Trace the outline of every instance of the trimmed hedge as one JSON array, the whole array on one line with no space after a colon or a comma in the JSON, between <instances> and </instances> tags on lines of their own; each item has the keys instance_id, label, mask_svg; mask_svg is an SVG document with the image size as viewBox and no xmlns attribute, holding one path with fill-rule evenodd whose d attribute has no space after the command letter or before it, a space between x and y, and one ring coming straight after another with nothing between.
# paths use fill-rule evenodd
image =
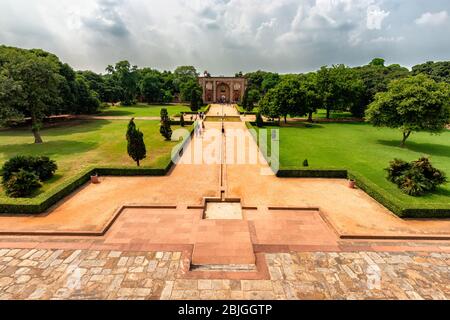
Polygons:
<instances>
[{"instance_id":1,"label":"trimmed hedge","mask_svg":"<svg viewBox=\"0 0 450 320\"><path fill-rule=\"evenodd\" d=\"M305 178L338 178L355 180L357 186L371 197L401 218L450 218L450 206L444 207L437 206L418 208L411 207L402 201L397 199L393 195L372 182L358 173L349 171L344 169L317 169L313 170L297 169L284 169L282 168L276 173L277 177L284 178L290 177ZM254 129L254 123L246 122L247 129ZM252 135L256 142L258 141L256 136L252 134Z\"/></svg>"},{"instance_id":2,"label":"trimmed hedge","mask_svg":"<svg viewBox=\"0 0 450 320\"><path fill-rule=\"evenodd\" d=\"M90 176L97 174L103 176L164 176L170 171L174 164L171 159L165 168L127 167L92 167L84 170L65 182L31 199L27 198L17 199L9 199L5 202L0 204L0 213L5 214L39 214L44 212L61 200L75 191L90 181ZM178 147L178 152L185 148L188 141L187 139ZM190 130L191 138L195 128L191 127Z\"/></svg>"},{"instance_id":3,"label":"trimmed hedge","mask_svg":"<svg viewBox=\"0 0 450 320\"><path fill-rule=\"evenodd\" d=\"M207 105L206 108L203 109L203 107L199 109L200 110L195 112L193 111L183 112L183 114L188 115L196 115L201 112L202 112L206 114L208 113L211 107L211 105Z\"/></svg>"},{"instance_id":4,"label":"trimmed hedge","mask_svg":"<svg viewBox=\"0 0 450 320\"><path fill-rule=\"evenodd\" d=\"M247 115L255 115L259 112L256 111L246 112L242 106L238 104L237 107L237 111L238 111L240 115L246 114Z\"/></svg>"},{"instance_id":5,"label":"trimmed hedge","mask_svg":"<svg viewBox=\"0 0 450 320\"><path fill-rule=\"evenodd\" d=\"M309 170L305 169L299 170L291 170L281 169L276 173L277 177L289 177L312 178L334 178L347 179L348 175L347 170Z\"/></svg>"}]
</instances>

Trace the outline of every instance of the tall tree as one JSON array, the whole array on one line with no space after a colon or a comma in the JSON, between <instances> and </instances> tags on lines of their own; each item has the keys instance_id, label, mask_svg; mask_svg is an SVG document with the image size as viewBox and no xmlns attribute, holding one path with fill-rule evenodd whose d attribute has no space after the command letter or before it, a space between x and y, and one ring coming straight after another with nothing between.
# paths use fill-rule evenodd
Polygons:
<instances>
[{"instance_id":1,"label":"tall tree","mask_svg":"<svg viewBox=\"0 0 450 320\"><path fill-rule=\"evenodd\" d=\"M203 90L196 79L191 79L184 82L182 83L180 88L181 94L181 98L183 101L190 102L191 107L192 111L198 111L202 102L201 99L203 92Z\"/></svg>"},{"instance_id":2,"label":"tall tree","mask_svg":"<svg viewBox=\"0 0 450 320\"><path fill-rule=\"evenodd\" d=\"M322 100L318 90L317 83L317 76L314 72L310 74L306 75L302 78L300 90L301 90L303 95L302 98L302 103L304 108L308 115L308 121L311 122L313 121L313 113L317 112L317 109L321 106Z\"/></svg>"},{"instance_id":3,"label":"tall tree","mask_svg":"<svg viewBox=\"0 0 450 320\"><path fill-rule=\"evenodd\" d=\"M301 87L298 77L289 77L280 82L276 87L272 88L260 102L260 112L264 115L273 118L278 118L283 117L286 124L288 115L295 116L302 116L307 114L304 102L305 94Z\"/></svg>"},{"instance_id":4,"label":"tall tree","mask_svg":"<svg viewBox=\"0 0 450 320\"><path fill-rule=\"evenodd\" d=\"M165 108L161 109L161 121L160 132L163 137L168 141L170 140L172 136L172 132L169 115L167 110L168 109Z\"/></svg>"},{"instance_id":5,"label":"tall tree","mask_svg":"<svg viewBox=\"0 0 450 320\"><path fill-rule=\"evenodd\" d=\"M134 123L134 118L129 123L126 136L127 138L127 150L130 157L136 162L138 167L140 166L140 161L146 158L146 148L144 140L144 136L142 132L137 129Z\"/></svg>"},{"instance_id":6,"label":"tall tree","mask_svg":"<svg viewBox=\"0 0 450 320\"><path fill-rule=\"evenodd\" d=\"M404 147L407 139L409 138L412 132L424 131L434 133L438 133L444 130L446 125L450 122L450 86L445 82L438 83L423 74L393 81L389 84L387 92L382 92L377 94L375 100L369 107L366 113L366 119L375 126L380 127L400 128L403 134L403 139L400 146Z\"/></svg>"},{"instance_id":7,"label":"tall tree","mask_svg":"<svg viewBox=\"0 0 450 320\"><path fill-rule=\"evenodd\" d=\"M107 73L108 72L121 88L122 92L122 104L127 106L132 105L135 101L138 89L137 66L133 66L127 61L119 61L114 67L109 65L106 69Z\"/></svg>"},{"instance_id":8,"label":"tall tree","mask_svg":"<svg viewBox=\"0 0 450 320\"><path fill-rule=\"evenodd\" d=\"M13 109L14 113L31 118L32 132L36 143L43 143L40 133L43 118L48 115L61 103L61 99L59 89L59 84L62 78L59 72L59 66L57 61L54 56L38 50L30 51L13 48L8 48L2 47L0 59L3 77L8 78L7 82L11 84L19 84L21 89L15 88L21 92L19 97L14 97L6 104L10 110ZM3 93L3 100L7 96Z\"/></svg>"},{"instance_id":9,"label":"tall tree","mask_svg":"<svg viewBox=\"0 0 450 320\"><path fill-rule=\"evenodd\" d=\"M330 68L322 67L317 73L317 84L321 98L323 102L323 106L327 111L327 118L329 119L332 111L338 110L345 111L350 111L361 103L361 97L364 86L361 80L358 78L356 73L351 69L343 65L336 65Z\"/></svg>"}]
</instances>

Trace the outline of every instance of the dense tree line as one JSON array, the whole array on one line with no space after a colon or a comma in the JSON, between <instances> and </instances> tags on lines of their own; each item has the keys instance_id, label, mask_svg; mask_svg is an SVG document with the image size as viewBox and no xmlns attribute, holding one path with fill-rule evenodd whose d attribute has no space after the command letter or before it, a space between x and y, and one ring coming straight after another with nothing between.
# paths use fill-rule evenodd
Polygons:
<instances>
[{"instance_id":1,"label":"dense tree line","mask_svg":"<svg viewBox=\"0 0 450 320\"><path fill-rule=\"evenodd\" d=\"M160 71L149 68L140 69L126 61L122 61L107 67L104 74L100 74L90 71L74 71L68 64L61 62L56 55L37 49L29 50L4 46L0 46L0 125L31 119L32 130L36 143L41 143L42 139L39 132L44 118L51 115L68 114L91 114L99 112L102 102L114 104L120 102L123 106L131 105L137 102L158 103L169 103L176 100L190 102L193 110L198 110L201 104L202 90L197 80L198 74L195 68L191 66L182 66L173 71Z\"/></svg>"},{"instance_id":2,"label":"dense tree line","mask_svg":"<svg viewBox=\"0 0 450 320\"><path fill-rule=\"evenodd\" d=\"M193 111L197 111L202 103L202 89L197 81L198 73L193 66L180 66L172 72L134 66L127 61L121 61L107 67L103 75L90 71L74 71L68 64L61 62L56 55L38 49L28 50L4 46L0 46L0 126L12 120L19 121L25 118L31 119L32 129L36 143L42 142L39 132L44 117L59 114L86 114L99 112L101 102L114 104L119 102L123 105L131 105L137 102L156 103L168 103L176 101L189 102ZM422 74L438 83L443 82L450 83L450 62L429 62L413 67L411 71L397 64L386 66L384 59L376 58L367 65L353 68L342 65L324 66L317 71L305 74L293 74L281 75L272 72L258 71L245 74L236 72L236 77L246 77L249 83L241 105L249 112L258 104L262 114L271 118L287 119L288 116L307 116L311 121L313 113L319 109L326 109L328 119L334 111L347 111L360 118L364 117L367 109L376 99L377 94L386 92L393 81Z\"/></svg>"},{"instance_id":3,"label":"dense tree line","mask_svg":"<svg viewBox=\"0 0 450 320\"><path fill-rule=\"evenodd\" d=\"M249 73L245 75L248 81L248 87L242 103L245 110L250 111L258 104L262 114L270 118L287 118L287 116L307 116L311 121L313 112L320 108L326 110L328 119L333 111L350 111L354 117L363 118L368 107L375 99L377 93L386 92L390 83L395 80L406 78L413 75L424 74L437 82L450 82L450 62L429 62L413 67L411 71L397 64L386 66L384 59L376 58L366 65L352 68L342 65L325 66L316 72L305 74L278 75L273 73L261 71Z\"/></svg>"},{"instance_id":4,"label":"dense tree line","mask_svg":"<svg viewBox=\"0 0 450 320\"><path fill-rule=\"evenodd\" d=\"M88 113L96 110L100 107L100 102L95 91L91 90L85 78L81 75L77 75L70 66L61 62L55 55L38 49L28 50L4 46L0 46L0 125L12 120L20 120L24 118L30 118L33 132L36 143L41 143L42 139L39 132L42 125L43 118L50 115L66 113Z\"/></svg>"}]
</instances>

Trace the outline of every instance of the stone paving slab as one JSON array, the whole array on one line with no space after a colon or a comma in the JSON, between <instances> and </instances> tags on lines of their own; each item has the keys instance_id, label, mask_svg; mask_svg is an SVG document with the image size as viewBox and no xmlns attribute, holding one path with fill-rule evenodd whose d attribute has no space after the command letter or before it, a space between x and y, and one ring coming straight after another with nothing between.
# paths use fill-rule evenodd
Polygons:
<instances>
[{"instance_id":1,"label":"stone paving slab","mask_svg":"<svg viewBox=\"0 0 450 320\"><path fill-rule=\"evenodd\" d=\"M395 299L431 299L442 300L450 298L450 253L428 252L389 253L385 252L329 252L266 254L266 259L270 276L270 280L243 280L187 279L180 277L179 272L182 256L180 252L133 252L86 250L8 249L0 249L0 299L60 300L71 299L136 299L231 299Z\"/></svg>"}]
</instances>

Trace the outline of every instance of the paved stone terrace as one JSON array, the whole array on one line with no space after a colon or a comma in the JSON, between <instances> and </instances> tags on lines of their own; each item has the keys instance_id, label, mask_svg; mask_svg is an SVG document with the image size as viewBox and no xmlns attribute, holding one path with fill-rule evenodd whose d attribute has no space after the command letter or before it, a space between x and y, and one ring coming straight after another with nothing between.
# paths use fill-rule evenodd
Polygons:
<instances>
[{"instance_id":1,"label":"paved stone terrace","mask_svg":"<svg viewBox=\"0 0 450 320\"><path fill-rule=\"evenodd\" d=\"M266 254L271 280L188 280L179 278L179 270L181 266L181 253L159 252L137 252L74 250L0 249L0 299L194 299L450 299L450 253L415 252L401 253L372 252L330 253L321 252L303 253Z\"/></svg>"}]
</instances>

